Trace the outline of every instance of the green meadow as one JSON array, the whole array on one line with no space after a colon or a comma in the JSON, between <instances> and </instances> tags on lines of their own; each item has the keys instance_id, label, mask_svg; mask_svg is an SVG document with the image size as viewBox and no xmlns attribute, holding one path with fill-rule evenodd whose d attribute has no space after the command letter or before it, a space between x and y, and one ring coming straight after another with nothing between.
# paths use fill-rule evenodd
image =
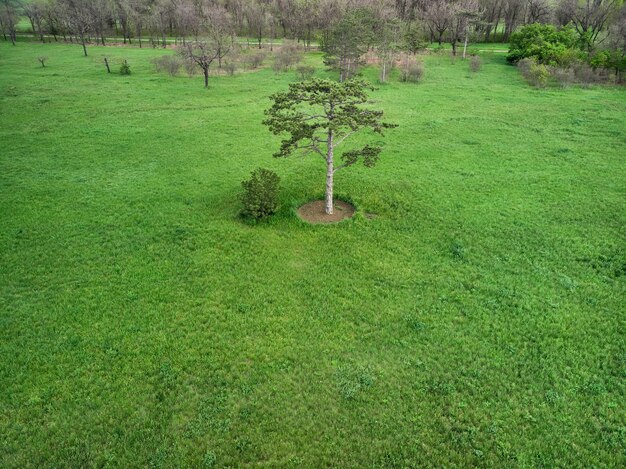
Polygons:
<instances>
[{"instance_id":1,"label":"green meadow","mask_svg":"<svg viewBox=\"0 0 626 469\"><path fill-rule=\"evenodd\" d=\"M149 60L172 51L92 46L84 58L79 45L0 43L0 466L5 468L144 467L625 467L626 456L626 88L609 86L533 89L500 54L484 54L482 71L471 75L467 61L434 54L426 57L423 83L377 82L377 69L365 68L364 77L376 85L372 100L397 127L381 137L363 133L352 144L376 141L385 145L376 168L353 167L337 173L335 194L358 207L356 217L330 226L308 225L295 214L300 205L323 196L325 165L315 157L272 158L280 143L261 123L271 95L297 79L295 72L275 74L270 67L211 78L206 90L200 77L158 75ZM275 171L281 176L281 208L271 220L253 225L239 219L241 183L258 165ZM102 61L107 55L115 72L126 58L133 75L107 74ZM305 59L319 68L315 76L329 76L315 52ZM46 69L36 59L48 55Z\"/></svg>"}]
</instances>

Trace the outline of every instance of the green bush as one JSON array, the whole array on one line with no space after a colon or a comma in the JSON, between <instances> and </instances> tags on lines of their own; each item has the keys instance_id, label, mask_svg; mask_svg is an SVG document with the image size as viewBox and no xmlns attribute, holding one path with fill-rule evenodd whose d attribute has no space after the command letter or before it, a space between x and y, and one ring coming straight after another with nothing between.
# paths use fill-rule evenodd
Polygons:
<instances>
[{"instance_id":1,"label":"green bush","mask_svg":"<svg viewBox=\"0 0 626 469\"><path fill-rule=\"evenodd\" d=\"M131 73L130 66L126 60L121 64L119 73L122 75L130 75Z\"/></svg>"},{"instance_id":2,"label":"green bush","mask_svg":"<svg viewBox=\"0 0 626 469\"><path fill-rule=\"evenodd\" d=\"M626 52L622 50L617 49L613 50L603 50L598 52L590 58L589 63L594 70L601 69L610 70L614 72L617 78L618 82L621 81L621 77L626 69Z\"/></svg>"},{"instance_id":3,"label":"green bush","mask_svg":"<svg viewBox=\"0 0 626 469\"><path fill-rule=\"evenodd\" d=\"M564 27L558 30L555 26L548 24L540 24L536 23L522 27L519 31L512 34L510 40L510 48L507 57L507 61L511 63L516 63L525 58L534 58L540 63L553 65L561 63L562 60L567 59L574 54L576 54L577 39L575 31L569 27Z\"/></svg>"},{"instance_id":4,"label":"green bush","mask_svg":"<svg viewBox=\"0 0 626 469\"><path fill-rule=\"evenodd\" d=\"M421 81L424 75L425 70L423 62L419 61L415 62L408 62L403 65L400 76L399 78L401 82L408 82L417 83Z\"/></svg>"},{"instance_id":5,"label":"green bush","mask_svg":"<svg viewBox=\"0 0 626 469\"><path fill-rule=\"evenodd\" d=\"M252 173L250 179L242 182L244 192L241 198L243 205L242 215L255 220L260 220L273 214L277 211L278 205L278 195L280 179L278 175L273 171L262 168L257 168Z\"/></svg>"}]
</instances>

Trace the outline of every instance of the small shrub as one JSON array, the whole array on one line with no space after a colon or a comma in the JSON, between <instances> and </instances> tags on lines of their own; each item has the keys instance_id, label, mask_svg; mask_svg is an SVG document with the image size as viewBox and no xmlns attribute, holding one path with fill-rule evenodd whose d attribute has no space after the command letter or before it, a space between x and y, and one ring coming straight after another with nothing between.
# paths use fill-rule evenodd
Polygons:
<instances>
[{"instance_id":1,"label":"small shrub","mask_svg":"<svg viewBox=\"0 0 626 469\"><path fill-rule=\"evenodd\" d=\"M517 66L521 74L526 78L529 76L530 70L532 66L536 64L536 60L533 58L523 58L525 59L521 59L518 63Z\"/></svg>"},{"instance_id":2,"label":"small shrub","mask_svg":"<svg viewBox=\"0 0 626 469\"><path fill-rule=\"evenodd\" d=\"M583 87L588 87L592 84L597 83L602 81L602 76L588 64L583 62L581 62L576 64L573 68L576 79Z\"/></svg>"},{"instance_id":3,"label":"small shrub","mask_svg":"<svg viewBox=\"0 0 626 469\"><path fill-rule=\"evenodd\" d=\"M43 69L44 67L45 69L45 63L48 59L48 57L46 56L39 56L37 59L40 63Z\"/></svg>"},{"instance_id":4,"label":"small shrub","mask_svg":"<svg viewBox=\"0 0 626 469\"><path fill-rule=\"evenodd\" d=\"M302 52L294 42L290 41L285 41L280 49L275 52L273 68L275 72L279 72L288 70L301 61L303 56Z\"/></svg>"},{"instance_id":5,"label":"small shrub","mask_svg":"<svg viewBox=\"0 0 626 469\"><path fill-rule=\"evenodd\" d=\"M552 67L550 70L551 75L561 88L566 88L570 86L576 82L576 77L573 69L571 68Z\"/></svg>"},{"instance_id":6,"label":"small shrub","mask_svg":"<svg viewBox=\"0 0 626 469\"><path fill-rule=\"evenodd\" d=\"M153 59L152 62L154 65L157 72L163 72L167 73L171 76L176 76L182 66L182 61L179 57L170 55L159 57Z\"/></svg>"},{"instance_id":7,"label":"small shrub","mask_svg":"<svg viewBox=\"0 0 626 469\"><path fill-rule=\"evenodd\" d=\"M407 60L403 65L402 70L400 76L400 81L405 82L417 83L423 79L424 73L424 65L422 61Z\"/></svg>"},{"instance_id":8,"label":"small shrub","mask_svg":"<svg viewBox=\"0 0 626 469\"><path fill-rule=\"evenodd\" d=\"M226 71L229 76L233 76L235 73L238 67L237 63L235 62L227 62L224 66L225 71Z\"/></svg>"},{"instance_id":9,"label":"small shrub","mask_svg":"<svg viewBox=\"0 0 626 469\"><path fill-rule=\"evenodd\" d=\"M262 65L267 55L265 51L259 51L245 56L244 63L245 66L252 69L256 69Z\"/></svg>"},{"instance_id":10,"label":"small shrub","mask_svg":"<svg viewBox=\"0 0 626 469\"><path fill-rule=\"evenodd\" d=\"M471 72L475 73L479 72L482 66L482 61L480 56L476 55L472 55L470 59L469 67Z\"/></svg>"},{"instance_id":11,"label":"small shrub","mask_svg":"<svg viewBox=\"0 0 626 469\"><path fill-rule=\"evenodd\" d=\"M241 198L243 205L242 214L246 217L256 220L265 218L275 213L278 207L278 195L280 179L278 175L273 171L262 168L258 168L252 172L250 179L242 182L244 192Z\"/></svg>"},{"instance_id":12,"label":"small shrub","mask_svg":"<svg viewBox=\"0 0 626 469\"><path fill-rule=\"evenodd\" d=\"M125 61L121 64L119 72L122 75L131 75L131 71L130 66L126 60L123 60Z\"/></svg>"},{"instance_id":13,"label":"small shrub","mask_svg":"<svg viewBox=\"0 0 626 469\"><path fill-rule=\"evenodd\" d=\"M452 256L455 260L461 261L465 260L465 249L462 243L458 240L454 240L451 246L451 250Z\"/></svg>"},{"instance_id":14,"label":"small shrub","mask_svg":"<svg viewBox=\"0 0 626 469\"><path fill-rule=\"evenodd\" d=\"M547 85L550 74L548 69L545 65L541 64L533 64L530 68L528 76L528 81L534 86L538 88L543 88Z\"/></svg>"},{"instance_id":15,"label":"small shrub","mask_svg":"<svg viewBox=\"0 0 626 469\"><path fill-rule=\"evenodd\" d=\"M315 67L308 65L299 65L297 68L298 75L301 80L306 80L311 78L315 72Z\"/></svg>"},{"instance_id":16,"label":"small shrub","mask_svg":"<svg viewBox=\"0 0 626 469\"><path fill-rule=\"evenodd\" d=\"M189 77L192 77L197 74L199 68L196 63L192 60L184 60L183 63L183 67Z\"/></svg>"},{"instance_id":17,"label":"small shrub","mask_svg":"<svg viewBox=\"0 0 626 469\"><path fill-rule=\"evenodd\" d=\"M550 76L550 69L545 65L538 63L535 58L526 58L518 61L518 68L526 80L533 86L540 88L544 88L548 83Z\"/></svg>"}]
</instances>

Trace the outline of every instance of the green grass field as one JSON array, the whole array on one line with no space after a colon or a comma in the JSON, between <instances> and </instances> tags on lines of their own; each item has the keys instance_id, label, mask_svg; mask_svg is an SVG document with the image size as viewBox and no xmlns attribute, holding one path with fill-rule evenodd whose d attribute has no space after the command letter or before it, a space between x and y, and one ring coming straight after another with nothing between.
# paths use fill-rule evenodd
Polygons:
<instances>
[{"instance_id":1,"label":"green grass field","mask_svg":"<svg viewBox=\"0 0 626 469\"><path fill-rule=\"evenodd\" d=\"M336 192L359 207L356 218L331 226L308 226L294 215L298 205L322 196L325 165L313 157L276 160L271 156L280 142L261 124L269 95L296 79L294 72L277 75L270 69L212 78L209 90L202 89L202 77L171 77L154 72L149 59L171 51L92 47L86 59L77 45L0 44L0 467L263 467L623 467L626 462L626 89L614 87L531 89L501 55L485 56L483 70L471 77L467 62L436 56L427 57L425 82L416 85L390 80L371 95L397 128L388 132L377 168L352 168L337 174ZM238 220L240 184L257 165L277 170L282 179L281 211L270 221L253 227ZM133 75L107 75L101 61L105 54L114 62L127 58ZM48 67L41 69L35 57L48 55ZM365 77L375 82L376 70L366 69ZM319 54L307 59L322 64Z\"/></svg>"}]
</instances>

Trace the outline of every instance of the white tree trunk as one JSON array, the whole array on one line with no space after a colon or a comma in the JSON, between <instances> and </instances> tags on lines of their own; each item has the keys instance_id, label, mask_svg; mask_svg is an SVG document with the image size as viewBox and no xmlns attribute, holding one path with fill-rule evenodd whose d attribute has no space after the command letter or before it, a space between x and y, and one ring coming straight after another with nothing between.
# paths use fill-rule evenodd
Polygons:
<instances>
[{"instance_id":1,"label":"white tree trunk","mask_svg":"<svg viewBox=\"0 0 626 469\"><path fill-rule=\"evenodd\" d=\"M468 34L466 30L466 32L464 41L463 56L464 61L466 58L466 53L468 41Z\"/></svg>"},{"instance_id":2,"label":"white tree trunk","mask_svg":"<svg viewBox=\"0 0 626 469\"><path fill-rule=\"evenodd\" d=\"M325 206L325 213L331 215L329 214L333 214L333 180L334 172L333 149L333 134L331 129L328 133L327 144L327 156L326 160L327 166L326 183Z\"/></svg>"}]
</instances>

